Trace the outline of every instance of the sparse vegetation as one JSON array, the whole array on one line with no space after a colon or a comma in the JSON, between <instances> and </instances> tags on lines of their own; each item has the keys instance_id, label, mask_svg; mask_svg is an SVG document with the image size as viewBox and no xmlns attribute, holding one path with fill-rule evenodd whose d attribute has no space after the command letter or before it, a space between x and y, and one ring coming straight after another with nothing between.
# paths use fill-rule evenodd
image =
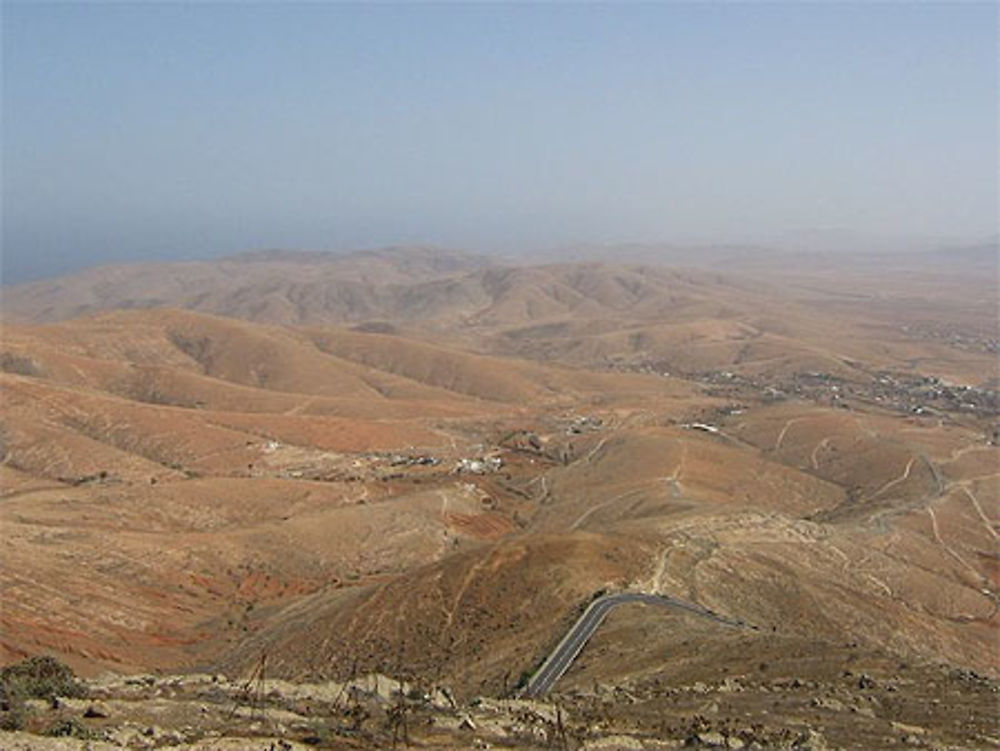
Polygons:
<instances>
[{"instance_id":1,"label":"sparse vegetation","mask_svg":"<svg viewBox=\"0 0 1000 751\"><path fill-rule=\"evenodd\" d=\"M55 722L46 729L43 734L52 737L70 737L85 740L92 739L95 735L91 729L86 726L83 722L75 718L64 718Z\"/></svg>"},{"instance_id":2,"label":"sparse vegetation","mask_svg":"<svg viewBox=\"0 0 1000 751\"><path fill-rule=\"evenodd\" d=\"M5 696L18 695L24 698L51 700L60 697L80 698L87 696L87 688L76 677L72 669L54 657L46 655L30 657L0 669L0 686Z\"/></svg>"},{"instance_id":3,"label":"sparse vegetation","mask_svg":"<svg viewBox=\"0 0 1000 751\"><path fill-rule=\"evenodd\" d=\"M16 687L0 684L0 730L15 731L24 729L28 718L28 712L24 696Z\"/></svg>"},{"instance_id":4,"label":"sparse vegetation","mask_svg":"<svg viewBox=\"0 0 1000 751\"><path fill-rule=\"evenodd\" d=\"M0 371L25 376L36 377L41 375L41 371L37 363L29 357L7 351L0 352Z\"/></svg>"},{"instance_id":5,"label":"sparse vegetation","mask_svg":"<svg viewBox=\"0 0 1000 751\"><path fill-rule=\"evenodd\" d=\"M86 686L78 681L70 668L52 656L34 656L0 669L0 730L14 731L26 729L31 714L26 703L30 698L54 702L60 697L79 698L87 696Z\"/></svg>"}]
</instances>

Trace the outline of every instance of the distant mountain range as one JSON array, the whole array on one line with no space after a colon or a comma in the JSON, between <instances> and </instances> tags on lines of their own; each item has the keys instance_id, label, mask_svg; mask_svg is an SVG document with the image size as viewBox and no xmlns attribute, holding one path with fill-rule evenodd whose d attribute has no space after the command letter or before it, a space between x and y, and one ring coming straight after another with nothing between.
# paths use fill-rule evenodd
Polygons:
<instances>
[{"instance_id":1,"label":"distant mountain range","mask_svg":"<svg viewBox=\"0 0 1000 751\"><path fill-rule=\"evenodd\" d=\"M345 254L277 250L246 253L212 261L135 264L91 269L67 276L9 287L3 294L4 313L19 321L38 322L62 320L99 310L174 307L268 323L287 324L345 323L370 320L522 323L569 314L601 315L613 312L650 313L699 297L696 286L720 281L718 275L591 262L525 266L510 266L490 257L448 250L421 248L391 248Z\"/></svg>"},{"instance_id":2,"label":"distant mountain range","mask_svg":"<svg viewBox=\"0 0 1000 751\"><path fill-rule=\"evenodd\" d=\"M795 253L745 246L678 247L649 245L589 246L565 250L542 259L519 260L430 247L396 247L348 253L277 250L247 252L215 260L144 263L93 268L65 276L5 287L1 306L8 321L41 322L62 320L100 310L172 307L277 324L355 323L374 320L415 322L525 324L572 315L575 319L623 315L645 318L716 297L718 289L706 294L705 285L741 290L730 299L733 304L747 291L767 295L773 275L825 273L832 269L868 275L890 269L939 269L950 274L965 272L980 274L996 265L997 245L987 243L928 252L897 254Z\"/></svg>"}]
</instances>

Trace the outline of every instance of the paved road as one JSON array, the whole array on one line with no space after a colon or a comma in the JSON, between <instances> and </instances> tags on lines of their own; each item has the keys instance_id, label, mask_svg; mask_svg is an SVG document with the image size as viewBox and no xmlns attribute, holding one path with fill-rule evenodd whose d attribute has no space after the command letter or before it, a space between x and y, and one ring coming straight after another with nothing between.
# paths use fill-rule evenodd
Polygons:
<instances>
[{"instance_id":1,"label":"paved road","mask_svg":"<svg viewBox=\"0 0 1000 751\"><path fill-rule=\"evenodd\" d=\"M555 683L566 671L611 610L620 605L635 602L686 611L695 615L726 625L755 628L742 622L728 619L700 606L667 596L634 592L625 592L601 596L594 600L567 633L538 670L531 678L523 692L527 696L541 696L547 693Z\"/></svg>"}]
</instances>

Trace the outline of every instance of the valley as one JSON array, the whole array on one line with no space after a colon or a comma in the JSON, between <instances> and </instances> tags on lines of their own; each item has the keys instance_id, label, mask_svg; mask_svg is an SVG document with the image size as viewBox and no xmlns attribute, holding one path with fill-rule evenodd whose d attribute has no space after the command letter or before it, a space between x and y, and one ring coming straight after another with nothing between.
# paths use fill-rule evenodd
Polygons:
<instances>
[{"instance_id":1,"label":"valley","mask_svg":"<svg viewBox=\"0 0 1000 751\"><path fill-rule=\"evenodd\" d=\"M340 686L376 674L452 697L411 711L450 714L456 725L433 742L458 749L475 737L502 747L546 747L556 730L550 717L539 734L488 739L481 711L463 737L457 723L491 702L511 702L595 596L625 592L664 595L754 628L734 629L634 602L614 610L549 692L568 717L603 717L608 737L674 740L712 733L735 736L768 706L758 743L805 743L817 726L834 747L869 748L911 736L973 749L1000 740L995 714L963 727L923 709L931 700L985 702L998 685L1000 458L997 433L996 276L983 273L996 259L979 254L949 265L933 254L894 256L891 263L713 259L686 267L608 260L534 264L424 248L343 254L265 252L206 262L118 267L4 289L0 390L0 517L5 543L0 570L0 655L4 663L50 653L99 686L111 675L217 674L237 683L266 656L268 680ZM328 748L386 743L363 729L323 737ZM859 674L893 694L867 703ZM847 706L864 707L865 733L846 732L858 714ZM910 675L935 675L946 698ZM392 694L370 712L384 718ZM602 740L584 733L569 748Z\"/></svg>"}]
</instances>

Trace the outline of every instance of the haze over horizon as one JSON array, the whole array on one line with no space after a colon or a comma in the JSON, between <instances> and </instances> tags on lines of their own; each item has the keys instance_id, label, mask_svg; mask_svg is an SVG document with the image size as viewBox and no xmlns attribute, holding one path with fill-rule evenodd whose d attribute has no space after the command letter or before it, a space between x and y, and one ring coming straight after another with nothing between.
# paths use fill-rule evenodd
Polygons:
<instances>
[{"instance_id":1,"label":"haze over horizon","mask_svg":"<svg viewBox=\"0 0 1000 751\"><path fill-rule=\"evenodd\" d=\"M997 12L995 5L740 5L566 6L125 5L4 3L3 10L3 282L17 282L105 262L203 257L265 247L335 249L426 243L489 252L616 242L795 242L809 236L881 238L894 245L960 241L996 236Z\"/></svg>"},{"instance_id":2,"label":"haze over horizon","mask_svg":"<svg viewBox=\"0 0 1000 751\"><path fill-rule=\"evenodd\" d=\"M997 5L993 3L759 2L433 3L2 0L0 336L0 748L152 748L182 751L265 749L723 749L827 750L1000 748L1000 444Z\"/></svg>"}]
</instances>

